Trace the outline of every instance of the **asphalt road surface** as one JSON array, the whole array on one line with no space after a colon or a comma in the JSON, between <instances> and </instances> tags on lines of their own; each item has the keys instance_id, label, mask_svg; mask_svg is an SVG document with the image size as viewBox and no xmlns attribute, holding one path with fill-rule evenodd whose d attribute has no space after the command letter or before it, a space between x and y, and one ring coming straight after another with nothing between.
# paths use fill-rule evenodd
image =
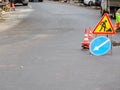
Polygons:
<instances>
[{"instance_id":1,"label":"asphalt road surface","mask_svg":"<svg viewBox=\"0 0 120 90\"><path fill-rule=\"evenodd\" d=\"M88 7L77 6L65 3L49 1L42 2L30 2L28 6L22 7L24 6L17 6L16 11L6 15L5 19L0 20L1 27L0 36L0 90L120 90L120 49L119 47L112 47L112 54L109 52L102 56L95 56L90 54L89 50L81 50L81 43L84 37L84 29L89 27L89 26L93 28L98 22L100 18L99 9L88 8ZM111 21L114 23L114 20Z\"/></svg>"}]
</instances>

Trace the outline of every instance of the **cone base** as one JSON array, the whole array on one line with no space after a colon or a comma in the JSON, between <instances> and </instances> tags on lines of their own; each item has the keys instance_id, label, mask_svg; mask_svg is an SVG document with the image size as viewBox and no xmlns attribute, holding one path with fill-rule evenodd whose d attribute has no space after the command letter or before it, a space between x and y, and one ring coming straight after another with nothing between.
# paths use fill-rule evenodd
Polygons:
<instances>
[{"instance_id":1,"label":"cone base","mask_svg":"<svg viewBox=\"0 0 120 90\"><path fill-rule=\"evenodd\" d=\"M87 43L82 42L82 46L80 46L84 49L89 49L89 45L90 43L89 42Z\"/></svg>"}]
</instances>

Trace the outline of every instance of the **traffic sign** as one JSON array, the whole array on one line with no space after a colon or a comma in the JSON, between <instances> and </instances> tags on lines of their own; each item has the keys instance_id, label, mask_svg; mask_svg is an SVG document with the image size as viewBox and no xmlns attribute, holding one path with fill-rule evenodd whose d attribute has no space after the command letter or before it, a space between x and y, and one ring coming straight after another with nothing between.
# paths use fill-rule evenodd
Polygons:
<instances>
[{"instance_id":1,"label":"traffic sign","mask_svg":"<svg viewBox=\"0 0 120 90\"><path fill-rule=\"evenodd\" d=\"M90 52L94 55L98 56L106 54L111 48L111 44L110 39L104 36L100 36L96 38L91 41L90 46Z\"/></svg>"},{"instance_id":2,"label":"traffic sign","mask_svg":"<svg viewBox=\"0 0 120 90\"><path fill-rule=\"evenodd\" d=\"M96 26L93 31L93 34L115 34L115 32L111 22L109 18L107 13L105 13Z\"/></svg>"}]
</instances>

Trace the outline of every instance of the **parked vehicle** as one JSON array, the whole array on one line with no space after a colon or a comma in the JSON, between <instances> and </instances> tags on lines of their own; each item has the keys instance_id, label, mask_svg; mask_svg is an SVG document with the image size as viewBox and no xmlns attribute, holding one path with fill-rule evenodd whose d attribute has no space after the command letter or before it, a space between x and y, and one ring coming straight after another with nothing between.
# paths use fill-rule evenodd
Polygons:
<instances>
[{"instance_id":1,"label":"parked vehicle","mask_svg":"<svg viewBox=\"0 0 120 90\"><path fill-rule=\"evenodd\" d=\"M91 6L94 5L95 5L95 0L84 0L84 4L87 5Z\"/></svg>"},{"instance_id":2,"label":"parked vehicle","mask_svg":"<svg viewBox=\"0 0 120 90\"><path fill-rule=\"evenodd\" d=\"M105 12L106 13L110 14L112 18L115 18L115 14L118 9L120 8L120 0L102 0L101 3L101 8L100 12L102 16Z\"/></svg>"},{"instance_id":3,"label":"parked vehicle","mask_svg":"<svg viewBox=\"0 0 120 90\"><path fill-rule=\"evenodd\" d=\"M83 0L77 0L81 3L83 3L85 1Z\"/></svg>"},{"instance_id":4,"label":"parked vehicle","mask_svg":"<svg viewBox=\"0 0 120 90\"><path fill-rule=\"evenodd\" d=\"M21 3L25 6L27 6L29 2L29 0L13 0L14 4L19 3Z\"/></svg>"},{"instance_id":5,"label":"parked vehicle","mask_svg":"<svg viewBox=\"0 0 120 90\"><path fill-rule=\"evenodd\" d=\"M101 6L101 1L103 0L95 0L95 5L97 6Z\"/></svg>"},{"instance_id":6,"label":"parked vehicle","mask_svg":"<svg viewBox=\"0 0 120 90\"><path fill-rule=\"evenodd\" d=\"M43 0L29 0L29 2L43 2Z\"/></svg>"}]
</instances>

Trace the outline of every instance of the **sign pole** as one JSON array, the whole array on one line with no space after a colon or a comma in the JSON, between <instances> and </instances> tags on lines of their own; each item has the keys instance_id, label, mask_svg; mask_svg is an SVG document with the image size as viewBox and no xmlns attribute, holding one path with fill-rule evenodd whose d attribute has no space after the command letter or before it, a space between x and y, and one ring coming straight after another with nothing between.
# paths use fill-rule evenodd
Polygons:
<instances>
[{"instance_id":1,"label":"sign pole","mask_svg":"<svg viewBox=\"0 0 120 90\"><path fill-rule=\"evenodd\" d=\"M111 45L111 56L112 54L112 35L110 35Z\"/></svg>"}]
</instances>

